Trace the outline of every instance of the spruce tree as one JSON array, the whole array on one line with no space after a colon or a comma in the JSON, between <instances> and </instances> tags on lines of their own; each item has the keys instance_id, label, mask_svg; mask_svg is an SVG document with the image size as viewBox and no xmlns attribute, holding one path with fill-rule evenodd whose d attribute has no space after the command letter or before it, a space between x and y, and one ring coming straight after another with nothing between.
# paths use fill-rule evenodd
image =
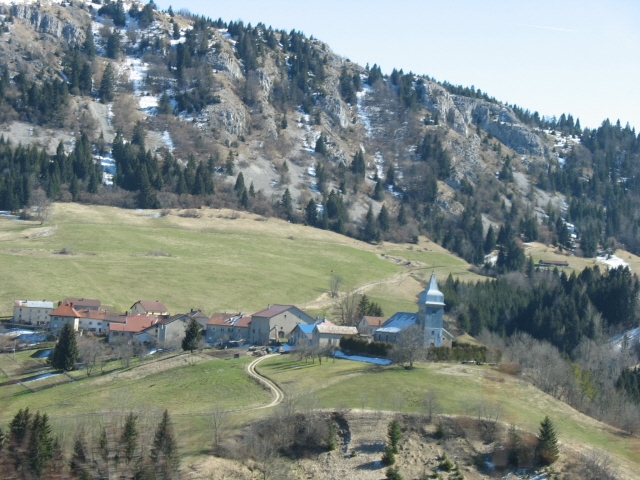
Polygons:
<instances>
[{"instance_id":1,"label":"spruce tree","mask_svg":"<svg viewBox=\"0 0 640 480\"><path fill-rule=\"evenodd\" d=\"M240 172L237 177L236 184L235 182L234 190L237 194L239 196L246 190L245 186L244 179L242 172Z\"/></svg>"},{"instance_id":2,"label":"spruce tree","mask_svg":"<svg viewBox=\"0 0 640 480\"><path fill-rule=\"evenodd\" d=\"M78 182L78 180L75 174L73 174L71 178L71 179L69 187L69 192L72 196L72 201L76 201L80 190Z\"/></svg>"},{"instance_id":3,"label":"spruce tree","mask_svg":"<svg viewBox=\"0 0 640 480\"><path fill-rule=\"evenodd\" d=\"M398 453L398 444L401 438L401 434L400 427L398 421L394 419L389 423L387 435L388 440L388 444L392 447L394 455Z\"/></svg>"},{"instance_id":4,"label":"spruce tree","mask_svg":"<svg viewBox=\"0 0 640 480\"><path fill-rule=\"evenodd\" d=\"M546 416L540 425L540 429L538 435L538 455L541 463L549 465L555 462L559 456L559 448L555 429L552 422L548 416Z\"/></svg>"},{"instance_id":5,"label":"spruce tree","mask_svg":"<svg viewBox=\"0 0 640 480\"><path fill-rule=\"evenodd\" d=\"M127 463L130 463L136 452L138 432L137 426L138 416L132 412L131 412L126 416L125 421L119 442L125 459Z\"/></svg>"},{"instance_id":6,"label":"spruce tree","mask_svg":"<svg viewBox=\"0 0 640 480\"><path fill-rule=\"evenodd\" d=\"M170 479L175 476L179 462L177 451L177 445L172 423L167 409L165 410L155 433L150 456L155 468L156 474L158 478Z\"/></svg>"},{"instance_id":7,"label":"spruce tree","mask_svg":"<svg viewBox=\"0 0 640 480\"><path fill-rule=\"evenodd\" d=\"M52 457L53 449L53 438L47 414L40 415L37 411L31 424L28 451L28 461L29 469L35 478L40 478L47 464Z\"/></svg>"},{"instance_id":8,"label":"spruce tree","mask_svg":"<svg viewBox=\"0 0 640 480\"><path fill-rule=\"evenodd\" d=\"M115 81L113 69L110 63L108 63L104 71L101 83L99 89L99 94L101 103L107 103L113 101L114 97Z\"/></svg>"},{"instance_id":9,"label":"spruce tree","mask_svg":"<svg viewBox=\"0 0 640 480\"><path fill-rule=\"evenodd\" d=\"M495 232L492 226L490 225L485 238L484 247L483 249L485 254L489 254L490 253L495 249L496 243L496 239Z\"/></svg>"},{"instance_id":10,"label":"spruce tree","mask_svg":"<svg viewBox=\"0 0 640 480\"><path fill-rule=\"evenodd\" d=\"M282 196L281 205L288 219L291 219L293 212L293 203L291 194L288 188L287 188Z\"/></svg>"},{"instance_id":11,"label":"spruce tree","mask_svg":"<svg viewBox=\"0 0 640 480\"><path fill-rule=\"evenodd\" d=\"M121 46L120 39L120 33L118 30L114 29L108 38L106 48L106 57L113 59L117 59L120 55Z\"/></svg>"},{"instance_id":12,"label":"spruce tree","mask_svg":"<svg viewBox=\"0 0 640 480\"><path fill-rule=\"evenodd\" d=\"M373 198L376 200L380 201L383 199L384 189L383 185L380 179L378 179L375 186L374 191Z\"/></svg>"},{"instance_id":13,"label":"spruce tree","mask_svg":"<svg viewBox=\"0 0 640 480\"><path fill-rule=\"evenodd\" d=\"M50 356L50 362L53 368L66 371L73 370L78 357L78 349L74 330L71 323L67 322L63 326L59 335L59 339Z\"/></svg>"},{"instance_id":14,"label":"spruce tree","mask_svg":"<svg viewBox=\"0 0 640 480\"><path fill-rule=\"evenodd\" d=\"M306 223L310 226L315 226L317 222L317 211L316 202L312 199L310 199L305 209Z\"/></svg>"},{"instance_id":15,"label":"spruce tree","mask_svg":"<svg viewBox=\"0 0 640 480\"><path fill-rule=\"evenodd\" d=\"M256 195L254 186L253 181L252 181L249 188L249 195L253 198L255 198Z\"/></svg>"},{"instance_id":16,"label":"spruce tree","mask_svg":"<svg viewBox=\"0 0 640 480\"><path fill-rule=\"evenodd\" d=\"M377 227L376 221L372 210L372 206L370 204L368 212L365 219L365 225L363 235L365 241L370 242L376 241L379 237L379 233Z\"/></svg>"},{"instance_id":17,"label":"spruce tree","mask_svg":"<svg viewBox=\"0 0 640 480\"><path fill-rule=\"evenodd\" d=\"M377 219L378 225L381 231L385 232L389 231L390 225L390 221L388 211L385 205L383 204Z\"/></svg>"},{"instance_id":18,"label":"spruce tree","mask_svg":"<svg viewBox=\"0 0 640 480\"><path fill-rule=\"evenodd\" d=\"M85 39L83 43L83 50L88 59L91 60L95 57L96 51L93 37L92 26L88 25L85 32Z\"/></svg>"},{"instance_id":19,"label":"spruce tree","mask_svg":"<svg viewBox=\"0 0 640 480\"><path fill-rule=\"evenodd\" d=\"M76 437L74 442L73 453L69 463L70 472L78 478L83 479L88 477L88 472L85 471L87 459L87 451L85 438L82 434L78 434Z\"/></svg>"},{"instance_id":20,"label":"spruce tree","mask_svg":"<svg viewBox=\"0 0 640 480\"><path fill-rule=\"evenodd\" d=\"M234 173L234 156L232 151L230 149L225 165L225 170L228 176L229 175L233 175Z\"/></svg>"},{"instance_id":21,"label":"spruce tree","mask_svg":"<svg viewBox=\"0 0 640 480\"><path fill-rule=\"evenodd\" d=\"M192 352L197 349L199 340L201 339L201 328L199 324L195 319L191 319L191 320L185 332L185 336L182 342L182 347L184 351L188 351Z\"/></svg>"}]
</instances>

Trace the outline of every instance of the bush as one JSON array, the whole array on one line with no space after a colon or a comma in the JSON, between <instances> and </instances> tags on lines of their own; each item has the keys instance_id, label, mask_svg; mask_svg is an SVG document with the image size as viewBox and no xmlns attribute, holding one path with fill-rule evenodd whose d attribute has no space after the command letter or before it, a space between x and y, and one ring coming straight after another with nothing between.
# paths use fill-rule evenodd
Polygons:
<instances>
[{"instance_id":1,"label":"bush","mask_svg":"<svg viewBox=\"0 0 640 480\"><path fill-rule=\"evenodd\" d=\"M393 344L385 342L370 342L367 340L354 335L349 335L341 338L340 343L340 348L344 351L349 351L354 353L365 354L376 356L386 356L391 349Z\"/></svg>"},{"instance_id":2,"label":"bush","mask_svg":"<svg viewBox=\"0 0 640 480\"><path fill-rule=\"evenodd\" d=\"M402 476L400 475L398 467L389 467L386 472L386 478L389 480L402 480Z\"/></svg>"}]
</instances>

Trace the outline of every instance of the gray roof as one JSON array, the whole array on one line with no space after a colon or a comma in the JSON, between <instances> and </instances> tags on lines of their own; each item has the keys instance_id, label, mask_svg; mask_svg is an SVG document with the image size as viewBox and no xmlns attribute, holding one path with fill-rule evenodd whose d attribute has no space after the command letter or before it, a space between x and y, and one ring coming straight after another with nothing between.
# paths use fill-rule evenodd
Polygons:
<instances>
[{"instance_id":1,"label":"gray roof","mask_svg":"<svg viewBox=\"0 0 640 480\"><path fill-rule=\"evenodd\" d=\"M14 305L19 307L36 308L49 308L53 310L54 302L50 301L43 301L21 300L15 300Z\"/></svg>"},{"instance_id":2,"label":"gray roof","mask_svg":"<svg viewBox=\"0 0 640 480\"><path fill-rule=\"evenodd\" d=\"M417 317L417 313L401 312L397 312L384 323L381 328L374 330L374 333L397 333L417 323L418 319Z\"/></svg>"},{"instance_id":3,"label":"gray roof","mask_svg":"<svg viewBox=\"0 0 640 480\"><path fill-rule=\"evenodd\" d=\"M444 297L443 293L439 290L436 279L435 272L433 272L429 283L426 289L420 293L419 297L418 304L424 304L441 306L445 305L444 301Z\"/></svg>"}]
</instances>

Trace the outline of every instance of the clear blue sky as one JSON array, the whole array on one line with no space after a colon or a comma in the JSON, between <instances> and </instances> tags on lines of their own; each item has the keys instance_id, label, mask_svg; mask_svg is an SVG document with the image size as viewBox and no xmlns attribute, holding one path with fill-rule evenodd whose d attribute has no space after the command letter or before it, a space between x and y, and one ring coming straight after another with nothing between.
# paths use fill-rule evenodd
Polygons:
<instances>
[{"instance_id":1,"label":"clear blue sky","mask_svg":"<svg viewBox=\"0 0 640 480\"><path fill-rule=\"evenodd\" d=\"M378 63L385 74L396 68L467 86L473 85L502 101L507 101L549 116L570 113L579 118L583 127L598 127L605 118L630 124L640 131L640 0L589 1L539 0L534 1L478 0L339 0L308 1L304 0L227 0L215 2L200 0L156 1L160 8L186 8L195 13L226 21L239 19L254 25L260 22L278 29L300 30L329 44L333 51L362 65Z\"/></svg>"}]
</instances>

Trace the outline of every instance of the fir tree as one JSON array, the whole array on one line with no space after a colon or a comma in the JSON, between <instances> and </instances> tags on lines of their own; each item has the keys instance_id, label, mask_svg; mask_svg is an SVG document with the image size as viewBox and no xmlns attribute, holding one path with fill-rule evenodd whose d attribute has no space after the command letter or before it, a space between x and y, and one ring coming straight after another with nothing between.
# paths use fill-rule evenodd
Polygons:
<instances>
[{"instance_id":1,"label":"fir tree","mask_svg":"<svg viewBox=\"0 0 640 480\"><path fill-rule=\"evenodd\" d=\"M375 186L373 196L374 199L380 201L384 198L384 188L382 183L380 179L378 179Z\"/></svg>"},{"instance_id":2,"label":"fir tree","mask_svg":"<svg viewBox=\"0 0 640 480\"><path fill-rule=\"evenodd\" d=\"M176 474L177 468L179 464L179 459L177 453L177 445L172 422L169 415L168 410L165 410L161 420L157 427L154 437L150 456L155 468L157 477L167 479L173 478Z\"/></svg>"},{"instance_id":3,"label":"fir tree","mask_svg":"<svg viewBox=\"0 0 640 480\"><path fill-rule=\"evenodd\" d=\"M404 225L408 222L404 206L404 203L401 203L397 218L397 221L400 226Z\"/></svg>"},{"instance_id":4,"label":"fir tree","mask_svg":"<svg viewBox=\"0 0 640 480\"><path fill-rule=\"evenodd\" d=\"M111 59L118 59L120 55L121 48L120 37L120 33L118 30L114 29L108 38L106 48L106 56Z\"/></svg>"},{"instance_id":5,"label":"fir tree","mask_svg":"<svg viewBox=\"0 0 640 480\"><path fill-rule=\"evenodd\" d=\"M47 464L52 457L53 449L53 439L47 414L40 415L38 411L33 419L30 429L30 433L28 449L28 457L29 469L35 478L40 478Z\"/></svg>"},{"instance_id":6,"label":"fir tree","mask_svg":"<svg viewBox=\"0 0 640 480\"><path fill-rule=\"evenodd\" d=\"M310 199L305 209L305 216L307 225L311 226L315 226L317 222L317 209L316 202L312 199Z\"/></svg>"},{"instance_id":7,"label":"fir tree","mask_svg":"<svg viewBox=\"0 0 640 480\"><path fill-rule=\"evenodd\" d=\"M559 448L555 429L552 422L548 416L546 416L540 425L540 429L537 437L538 439L538 455L541 462L548 465L553 463L559 458Z\"/></svg>"},{"instance_id":8,"label":"fir tree","mask_svg":"<svg viewBox=\"0 0 640 480\"><path fill-rule=\"evenodd\" d=\"M490 253L495 249L496 243L495 230L494 232L493 226L490 225L485 238L484 247L483 249L485 254L489 254Z\"/></svg>"},{"instance_id":9,"label":"fir tree","mask_svg":"<svg viewBox=\"0 0 640 480\"><path fill-rule=\"evenodd\" d=\"M78 355L78 349L74 330L71 323L66 322L60 332L58 341L49 358L53 368L66 371L74 370Z\"/></svg>"},{"instance_id":10,"label":"fir tree","mask_svg":"<svg viewBox=\"0 0 640 480\"><path fill-rule=\"evenodd\" d=\"M284 193L281 200L281 205L287 217L287 218L291 219L291 217L293 213L293 203L291 194L288 188L287 188Z\"/></svg>"},{"instance_id":11,"label":"fir tree","mask_svg":"<svg viewBox=\"0 0 640 480\"><path fill-rule=\"evenodd\" d=\"M234 174L234 156L232 151L230 149L225 165L225 172L230 176Z\"/></svg>"},{"instance_id":12,"label":"fir tree","mask_svg":"<svg viewBox=\"0 0 640 480\"><path fill-rule=\"evenodd\" d=\"M394 455L398 453L398 446L401 436L400 427L398 421L394 419L389 423L388 428L387 436L388 440L388 444L392 447Z\"/></svg>"},{"instance_id":13,"label":"fir tree","mask_svg":"<svg viewBox=\"0 0 640 480\"><path fill-rule=\"evenodd\" d=\"M189 324L185 332L185 336L182 342L182 347L184 351L188 351L192 352L197 349L199 342L201 338L201 328L199 324L195 319L191 319Z\"/></svg>"},{"instance_id":14,"label":"fir tree","mask_svg":"<svg viewBox=\"0 0 640 480\"><path fill-rule=\"evenodd\" d=\"M99 93L100 99L102 103L107 103L113 101L114 97L115 83L114 73L112 68L111 63L108 63L104 71L99 89Z\"/></svg>"},{"instance_id":15,"label":"fir tree","mask_svg":"<svg viewBox=\"0 0 640 480\"><path fill-rule=\"evenodd\" d=\"M364 241L371 242L379 240L379 233L377 227L375 218L373 212L371 204L365 219L365 225L363 235Z\"/></svg>"},{"instance_id":16,"label":"fir tree","mask_svg":"<svg viewBox=\"0 0 640 480\"><path fill-rule=\"evenodd\" d=\"M390 221L388 212L385 205L383 204L378 216L377 222L379 227L382 232L386 232L389 231L390 225Z\"/></svg>"},{"instance_id":17,"label":"fir tree","mask_svg":"<svg viewBox=\"0 0 640 480\"><path fill-rule=\"evenodd\" d=\"M83 43L83 50L88 59L91 60L95 57L96 51L93 36L92 26L88 25L85 32L85 39Z\"/></svg>"},{"instance_id":18,"label":"fir tree","mask_svg":"<svg viewBox=\"0 0 640 480\"><path fill-rule=\"evenodd\" d=\"M130 463L136 453L138 432L137 424L138 420L138 415L131 412L126 415L125 421L119 441L124 457L127 463Z\"/></svg>"}]
</instances>

